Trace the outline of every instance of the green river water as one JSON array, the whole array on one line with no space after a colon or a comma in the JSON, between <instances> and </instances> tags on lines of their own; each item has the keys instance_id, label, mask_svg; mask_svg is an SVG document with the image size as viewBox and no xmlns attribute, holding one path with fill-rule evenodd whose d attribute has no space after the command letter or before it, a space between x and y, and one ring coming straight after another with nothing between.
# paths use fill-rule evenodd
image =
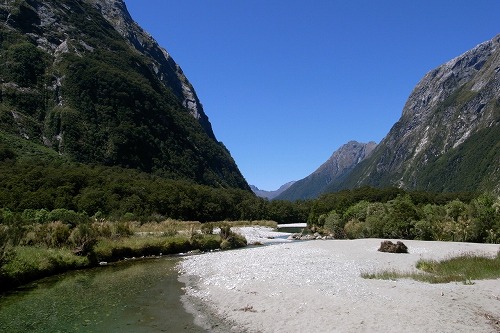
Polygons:
<instances>
[{"instance_id":1,"label":"green river water","mask_svg":"<svg viewBox=\"0 0 500 333\"><path fill-rule=\"evenodd\" d=\"M43 279L0 297L0 333L27 332L132 332L136 333L149 332L206 332L193 323L194 317L185 311L180 300L183 285L178 281L175 266L179 259L170 257L129 262L91 269L71 272L53 277Z\"/></svg>"}]
</instances>

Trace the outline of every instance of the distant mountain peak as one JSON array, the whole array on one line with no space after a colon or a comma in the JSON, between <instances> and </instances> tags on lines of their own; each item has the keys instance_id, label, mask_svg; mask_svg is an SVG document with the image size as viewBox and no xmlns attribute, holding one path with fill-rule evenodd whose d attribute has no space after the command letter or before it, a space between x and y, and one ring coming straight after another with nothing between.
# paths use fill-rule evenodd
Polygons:
<instances>
[{"instance_id":1,"label":"distant mountain peak","mask_svg":"<svg viewBox=\"0 0 500 333\"><path fill-rule=\"evenodd\" d=\"M260 197L269 199L269 200L273 199L279 195L286 190L296 182L294 181L290 181L280 186L279 189L271 191L266 190L262 190L253 185L250 185L250 187L255 194Z\"/></svg>"},{"instance_id":2,"label":"distant mountain peak","mask_svg":"<svg viewBox=\"0 0 500 333\"><path fill-rule=\"evenodd\" d=\"M362 143L352 140L337 149L326 162L325 162L309 176L296 182L276 198L279 199L294 200L315 198L320 194L333 182L335 182L342 178L347 176L352 169L359 163L369 156L370 156L377 144L372 141L368 143Z\"/></svg>"}]
</instances>

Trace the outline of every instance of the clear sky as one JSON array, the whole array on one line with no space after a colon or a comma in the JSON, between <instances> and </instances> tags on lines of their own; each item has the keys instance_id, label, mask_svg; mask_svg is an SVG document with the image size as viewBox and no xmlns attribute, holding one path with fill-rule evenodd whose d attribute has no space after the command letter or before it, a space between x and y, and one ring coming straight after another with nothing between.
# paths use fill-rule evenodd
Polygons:
<instances>
[{"instance_id":1,"label":"clear sky","mask_svg":"<svg viewBox=\"0 0 500 333\"><path fill-rule=\"evenodd\" d=\"M500 33L500 0L278 0L124 0L132 17L164 47L181 67L194 87L214 130L217 139L226 145L248 183L265 190L274 190L284 183L306 177L330 157L332 153L349 140L380 142L400 116L405 102L413 88L427 72Z\"/></svg>"}]
</instances>

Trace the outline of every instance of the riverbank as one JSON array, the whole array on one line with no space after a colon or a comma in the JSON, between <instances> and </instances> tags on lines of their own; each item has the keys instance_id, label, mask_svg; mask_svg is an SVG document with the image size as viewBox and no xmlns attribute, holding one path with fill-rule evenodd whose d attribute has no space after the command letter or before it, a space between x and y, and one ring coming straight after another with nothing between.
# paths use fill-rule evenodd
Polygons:
<instances>
[{"instance_id":1,"label":"riverbank","mask_svg":"<svg viewBox=\"0 0 500 333\"><path fill-rule=\"evenodd\" d=\"M358 240L343 240L296 242L224 252L211 253L186 258L179 264L180 280L186 284L183 302L195 316L197 323L216 333L219 323L212 322L213 317L224 321L226 332L384 332L388 331L423 332L497 332L500 311L500 295L499 280L474 281L467 285L462 283L430 284L403 279L395 281L362 279L361 273L390 269L405 271L415 270L415 263L420 259L442 259L464 253L474 253L495 256L499 250L500 245L444 242L406 241L410 254L394 254L377 252L381 239L362 239Z\"/></svg>"}]
</instances>

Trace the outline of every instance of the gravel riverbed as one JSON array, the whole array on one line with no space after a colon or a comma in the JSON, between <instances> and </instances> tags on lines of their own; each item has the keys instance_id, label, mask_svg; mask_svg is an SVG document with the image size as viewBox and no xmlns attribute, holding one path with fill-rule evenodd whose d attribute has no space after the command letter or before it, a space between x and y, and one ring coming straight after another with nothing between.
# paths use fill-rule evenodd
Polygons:
<instances>
[{"instance_id":1,"label":"gravel riverbed","mask_svg":"<svg viewBox=\"0 0 500 333\"><path fill-rule=\"evenodd\" d=\"M404 279L395 281L362 279L361 273L387 269L406 271L415 269L415 264L420 258L439 259L468 252L484 254L493 256L500 250L500 245L441 242L403 241L409 248L409 254L394 254L377 252L381 239L309 241L297 242L284 242L274 234L268 238L265 233L271 230L261 229L260 231L242 230L243 234L260 232L263 238L279 240L278 244L187 257L179 264L180 280L186 284L183 302L187 309L195 315L198 324L213 332L387 332L498 332L500 315L500 280L475 281L471 286L462 283L430 284Z\"/></svg>"}]
</instances>

